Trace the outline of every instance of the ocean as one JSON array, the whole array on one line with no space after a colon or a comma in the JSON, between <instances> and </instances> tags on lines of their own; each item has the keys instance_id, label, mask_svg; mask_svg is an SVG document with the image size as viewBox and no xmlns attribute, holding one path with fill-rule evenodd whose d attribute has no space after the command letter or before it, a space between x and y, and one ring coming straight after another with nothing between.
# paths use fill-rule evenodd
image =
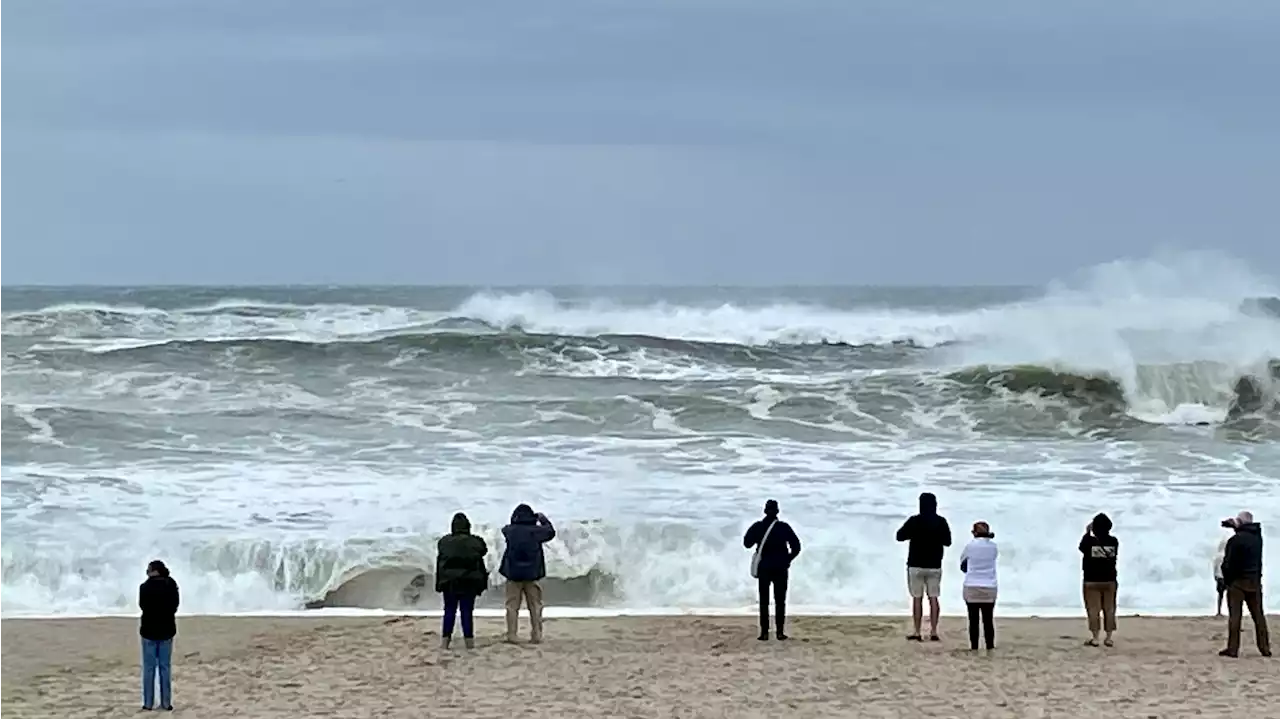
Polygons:
<instances>
[{"instance_id":1,"label":"ocean","mask_svg":"<svg viewBox=\"0 0 1280 719\"><path fill-rule=\"evenodd\" d=\"M1274 402L1280 343L1276 283L1237 268L1147 261L1106 264L1042 288L647 288L245 287L3 288L2 615L129 612L148 560L164 559L181 585L188 612L288 611L311 607L431 609L435 543L456 511L465 511L490 545L494 570L501 551L500 528L520 501L548 514L560 533L548 547L547 601L575 611L747 610L756 597L741 534L773 497L804 543L790 583L793 611L881 613L906 611L905 548L893 536L923 490L934 492L955 536L943 579L944 609L961 609L958 556L973 521L989 521L1000 545L1000 604L1006 614L1060 614L1080 611L1079 536L1096 511L1111 515L1120 541L1121 611L1195 613L1213 611L1212 562L1222 518L1250 508L1266 526L1280 513L1280 420ZM1280 569L1268 561L1266 590L1280 592Z\"/></svg>"}]
</instances>

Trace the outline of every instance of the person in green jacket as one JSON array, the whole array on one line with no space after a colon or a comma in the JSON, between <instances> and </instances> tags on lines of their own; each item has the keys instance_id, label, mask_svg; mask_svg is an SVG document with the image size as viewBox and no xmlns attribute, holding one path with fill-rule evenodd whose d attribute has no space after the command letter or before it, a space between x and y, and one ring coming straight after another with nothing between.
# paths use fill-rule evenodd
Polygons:
<instances>
[{"instance_id":1,"label":"person in green jacket","mask_svg":"<svg viewBox=\"0 0 1280 719\"><path fill-rule=\"evenodd\" d=\"M442 649L450 648L456 615L460 611L463 637L467 648L474 648L473 614L476 598L488 588L488 573L484 559L487 554L487 545L481 537L471 534L471 525L466 515L460 512L452 518L451 533L439 539L435 579L435 590L443 594L444 608L442 635Z\"/></svg>"}]
</instances>

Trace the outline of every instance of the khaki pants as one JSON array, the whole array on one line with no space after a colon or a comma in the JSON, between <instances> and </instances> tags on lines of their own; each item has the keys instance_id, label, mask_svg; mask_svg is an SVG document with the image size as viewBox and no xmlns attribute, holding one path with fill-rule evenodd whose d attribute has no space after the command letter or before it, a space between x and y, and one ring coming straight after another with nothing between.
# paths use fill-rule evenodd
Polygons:
<instances>
[{"instance_id":1,"label":"khaki pants","mask_svg":"<svg viewBox=\"0 0 1280 719\"><path fill-rule=\"evenodd\" d=\"M1247 606L1254 624L1256 644L1261 654L1270 654L1270 649L1268 628L1263 608L1262 584L1255 580L1242 579L1233 582L1227 586L1227 599L1229 614L1227 649L1233 653L1238 653L1241 639L1243 607Z\"/></svg>"},{"instance_id":2,"label":"khaki pants","mask_svg":"<svg viewBox=\"0 0 1280 719\"><path fill-rule=\"evenodd\" d=\"M1085 582L1083 586L1083 595L1087 613L1089 630L1096 633L1101 629L1109 633L1116 631L1116 604L1117 582Z\"/></svg>"},{"instance_id":3,"label":"khaki pants","mask_svg":"<svg viewBox=\"0 0 1280 719\"><path fill-rule=\"evenodd\" d=\"M507 628L507 640L513 642L517 640L519 613L522 597L528 609L530 618L531 630L531 640L536 643L542 640L542 620L543 602L542 591L539 583L535 581L522 582L508 581L505 586L505 612Z\"/></svg>"}]
</instances>

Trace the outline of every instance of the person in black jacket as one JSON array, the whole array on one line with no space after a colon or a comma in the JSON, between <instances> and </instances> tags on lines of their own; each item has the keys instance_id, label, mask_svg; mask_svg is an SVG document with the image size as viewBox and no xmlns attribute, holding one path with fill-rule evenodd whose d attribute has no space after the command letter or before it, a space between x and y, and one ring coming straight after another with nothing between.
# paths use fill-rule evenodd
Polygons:
<instances>
[{"instance_id":1,"label":"person in black jacket","mask_svg":"<svg viewBox=\"0 0 1280 719\"><path fill-rule=\"evenodd\" d=\"M175 615L180 603L178 584L171 578L166 566L161 560L154 560L147 566L147 578L140 586L138 603L141 613L139 632L141 637L143 674L143 710L155 709L155 687L158 679L160 694L159 709L172 710L170 670L173 640L177 632Z\"/></svg>"},{"instance_id":2,"label":"person in black jacket","mask_svg":"<svg viewBox=\"0 0 1280 719\"><path fill-rule=\"evenodd\" d=\"M1228 619L1227 648L1219 652L1221 656L1238 657L1242 626L1242 604L1247 606L1254 624L1256 644L1262 656L1271 657L1267 622L1262 603L1262 589L1263 541L1260 524L1254 521L1251 512L1241 511L1232 523L1236 533L1228 540L1222 564L1223 581L1227 585Z\"/></svg>"},{"instance_id":3,"label":"person in black jacket","mask_svg":"<svg viewBox=\"0 0 1280 719\"><path fill-rule=\"evenodd\" d=\"M443 595L444 608L441 645L442 649L450 649L456 614L460 611L463 638L467 648L474 648L473 614L476 598L488 588L488 571L485 563L488 547L481 537L471 534L471 525L466 515L460 512L453 515L450 534L443 537L438 541L435 580L435 589Z\"/></svg>"},{"instance_id":4,"label":"person in black jacket","mask_svg":"<svg viewBox=\"0 0 1280 719\"><path fill-rule=\"evenodd\" d=\"M939 641L938 626L940 615L939 603L942 560L946 547L951 546L952 538L947 521L937 513L937 500L934 494L926 492L919 495L919 513L908 518L895 535L898 542L909 542L907 562L908 589L912 599L912 612L914 632L906 638L912 641L922 641L921 628L923 616L923 599L927 594L930 607L930 641Z\"/></svg>"},{"instance_id":5,"label":"person in black jacket","mask_svg":"<svg viewBox=\"0 0 1280 719\"><path fill-rule=\"evenodd\" d=\"M1111 534L1113 523L1105 513L1098 513L1087 527L1078 547L1082 557L1083 595L1091 637L1085 645L1097 647L1100 629L1105 631L1104 646L1113 647L1113 634L1116 629L1118 539Z\"/></svg>"},{"instance_id":6,"label":"person in black jacket","mask_svg":"<svg viewBox=\"0 0 1280 719\"><path fill-rule=\"evenodd\" d=\"M760 630L758 639L764 641L769 639L769 590L772 585L776 614L776 636L778 640L788 640L785 629L786 599L790 566L801 551L800 541L789 524L778 519L779 507L775 500L769 499L764 506L764 518L752 524L745 533L743 543L746 548L757 547L753 560L753 575L758 581Z\"/></svg>"}]
</instances>

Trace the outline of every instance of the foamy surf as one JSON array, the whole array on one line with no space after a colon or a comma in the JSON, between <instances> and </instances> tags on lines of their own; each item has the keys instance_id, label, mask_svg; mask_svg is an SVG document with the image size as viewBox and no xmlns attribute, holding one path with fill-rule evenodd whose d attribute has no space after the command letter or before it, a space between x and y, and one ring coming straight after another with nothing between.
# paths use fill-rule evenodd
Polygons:
<instances>
[{"instance_id":1,"label":"foamy surf","mask_svg":"<svg viewBox=\"0 0 1280 719\"><path fill-rule=\"evenodd\" d=\"M948 290L666 290L235 289L236 296L145 288L80 296L4 289L3 612L104 612L132 607L138 567L155 555L170 562L195 612L290 611L305 607L430 611L435 541L452 511L466 509L498 553L498 530L516 499L536 502L566 530L549 551L549 592L572 611L732 610L750 605L755 589L742 568L741 531L768 495L778 498L807 544L793 581L794 604L847 613L895 613L901 608L903 558L891 535L922 489L938 492L960 542L969 521L990 520L1007 549L1002 608L1041 615L1077 604L1076 534L1095 510L1113 514L1125 545L1121 602L1133 610L1195 613L1205 606L1205 575L1217 537L1216 519L1247 506L1264 520L1277 512L1279 461L1280 318L1266 309L1277 288L1231 262L1196 257L1109 264L1040 291ZM946 581L946 604L959 607L958 581Z\"/></svg>"}]
</instances>

